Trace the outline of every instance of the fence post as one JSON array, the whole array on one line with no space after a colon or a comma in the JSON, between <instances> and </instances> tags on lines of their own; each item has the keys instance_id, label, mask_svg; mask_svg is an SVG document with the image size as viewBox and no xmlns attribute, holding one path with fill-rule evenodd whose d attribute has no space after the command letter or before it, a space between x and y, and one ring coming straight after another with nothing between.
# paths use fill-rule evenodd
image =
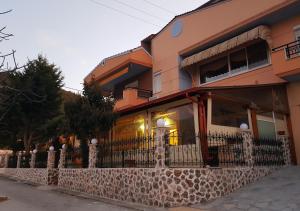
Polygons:
<instances>
[{"instance_id":1,"label":"fence post","mask_svg":"<svg viewBox=\"0 0 300 211\"><path fill-rule=\"evenodd\" d=\"M92 139L90 144L89 145L89 166L87 167L92 168L96 168L97 156L97 141L98 143L97 139L93 138L95 139Z\"/></svg>"},{"instance_id":2,"label":"fence post","mask_svg":"<svg viewBox=\"0 0 300 211\"><path fill-rule=\"evenodd\" d=\"M246 165L252 167L254 166L253 147L253 138L250 130L246 129L242 129L241 136L242 134L243 140L244 157Z\"/></svg>"},{"instance_id":3,"label":"fence post","mask_svg":"<svg viewBox=\"0 0 300 211\"><path fill-rule=\"evenodd\" d=\"M61 149L60 150L60 157L58 167L59 169L64 168L65 168L66 158L66 146L67 145L63 144Z\"/></svg>"},{"instance_id":4,"label":"fence post","mask_svg":"<svg viewBox=\"0 0 300 211\"><path fill-rule=\"evenodd\" d=\"M6 153L8 154L5 154L5 158L4 162L6 162L4 164L4 168L8 168L8 166L10 154Z\"/></svg>"},{"instance_id":5,"label":"fence post","mask_svg":"<svg viewBox=\"0 0 300 211\"><path fill-rule=\"evenodd\" d=\"M51 146L50 145L48 153L47 166L48 169L53 169L55 165L55 153L54 148L55 147Z\"/></svg>"},{"instance_id":6,"label":"fence post","mask_svg":"<svg viewBox=\"0 0 300 211\"><path fill-rule=\"evenodd\" d=\"M36 159L36 155L37 151L38 150L34 149L31 154L30 168L35 168Z\"/></svg>"},{"instance_id":7,"label":"fence post","mask_svg":"<svg viewBox=\"0 0 300 211\"><path fill-rule=\"evenodd\" d=\"M283 135L281 136L279 136L279 138L282 143L283 152L284 164L287 165L291 165L291 156L290 151L289 140L287 136Z\"/></svg>"},{"instance_id":8,"label":"fence post","mask_svg":"<svg viewBox=\"0 0 300 211\"><path fill-rule=\"evenodd\" d=\"M156 163L155 168L165 168L166 155L165 146L165 135L166 131L165 122L163 119L158 119L157 121L157 125L155 139L155 161Z\"/></svg>"},{"instance_id":9,"label":"fence post","mask_svg":"<svg viewBox=\"0 0 300 211\"><path fill-rule=\"evenodd\" d=\"M22 153L20 150L17 154L17 168L20 168L21 164Z\"/></svg>"}]
</instances>

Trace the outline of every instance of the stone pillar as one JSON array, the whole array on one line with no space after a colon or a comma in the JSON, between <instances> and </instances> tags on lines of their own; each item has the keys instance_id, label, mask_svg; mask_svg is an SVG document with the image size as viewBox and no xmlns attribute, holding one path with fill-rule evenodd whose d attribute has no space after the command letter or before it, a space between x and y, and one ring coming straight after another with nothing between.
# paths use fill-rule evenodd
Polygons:
<instances>
[{"instance_id":1,"label":"stone pillar","mask_svg":"<svg viewBox=\"0 0 300 211\"><path fill-rule=\"evenodd\" d=\"M89 145L89 168L96 168L97 156L97 141L98 143L97 139L92 139L90 144Z\"/></svg>"},{"instance_id":2,"label":"stone pillar","mask_svg":"<svg viewBox=\"0 0 300 211\"><path fill-rule=\"evenodd\" d=\"M31 154L30 168L35 168L36 159L36 155L37 151L38 150L34 149Z\"/></svg>"},{"instance_id":3,"label":"stone pillar","mask_svg":"<svg viewBox=\"0 0 300 211\"><path fill-rule=\"evenodd\" d=\"M22 156L22 152L20 150L17 154L17 168L20 168Z\"/></svg>"},{"instance_id":4,"label":"stone pillar","mask_svg":"<svg viewBox=\"0 0 300 211\"><path fill-rule=\"evenodd\" d=\"M47 168L49 169L53 169L55 164L55 154L54 147L52 146L50 147L49 148L48 155L47 164Z\"/></svg>"},{"instance_id":5,"label":"stone pillar","mask_svg":"<svg viewBox=\"0 0 300 211\"><path fill-rule=\"evenodd\" d=\"M5 158L4 163L5 161L4 165L4 168L8 168L8 166L10 154L5 154Z\"/></svg>"},{"instance_id":6,"label":"stone pillar","mask_svg":"<svg viewBox=\"0 0 300 211\"><path fill-rule=\"evenodd\" d=\"M66 146L64 143L61 150L60 148L60 157L59 161L58 168L65 168L66 162Z\"/></svg>"},{"instance_id":7,"label":"stone pillar","mask_svg":"<svg viewBox=\"0 0 300 211\"><path fill-rule=\"evenodd\" d=\"M252 135L250 131L245 129L244 131L243 129L241 133L243 138L243 143L244 157L246 165L252 167L254 166L253 148L253 139Z\"/></svg>"},{"instance_id":8,"label":"stone pillar","mask_svg":"<svg viewBox=\"0 0 300 211\"><path fill-rule=\"evenodd\" d=\"M282 143L283 152L283 156L285 165L291 165L291 156L290 149L289 140L287 136L283 135L278 137Z\"/></svg>"},{"instance_id":9,"label":"stone pillar","mask_svg":"<svg viewBox=\"0 0 300 211\"><path fill-rule=\"evenodd\" d=\"M164 168L167 166L165 165L166 159L166 155L165 140L165 136L166 130L165 123L163 119L160 119L157 121L157 125L155 139L155 161L156 163L155 168Z\"/></svg>"}]
</instances>

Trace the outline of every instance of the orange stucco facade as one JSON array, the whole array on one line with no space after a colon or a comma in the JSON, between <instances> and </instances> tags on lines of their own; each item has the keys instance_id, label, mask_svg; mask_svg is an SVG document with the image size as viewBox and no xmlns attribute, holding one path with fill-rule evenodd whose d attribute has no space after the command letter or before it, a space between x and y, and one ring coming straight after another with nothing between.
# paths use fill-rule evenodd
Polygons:
<instances>
[{"instance_id":1,"label":"orange stucco facade","mask_svg":"<svg viewBox=\"0 0 300 211\"><path fill-rule=\"evenodd\" d=\"M154 35L147 41L150 45L148 52L142 47L137 48L124 54L117 55L106 59L104 63L100 64L84 79L88 83L93 78L101 84L112 81L126 74L128 69L122 67L130 62L151 68L151 71L139 76L143 82L140 88L153 90L155 74L160 73L160 90L153 93L153 99L140 99L137 90L131 89L123 90L123 98L116 102L116 110L128 109L137 105L146 106L154 99L159 100L183 91L198 87L208 88L233 87L281 84L286 87L286 91L288 98L290 127L293 138L298 164L300 163L300 81L300 54L296 54L291 58L287 58L284 44L295 42L295 27L300 27L300 13L294 11L300 8L300 3L296 0L223 0L205 7L177 16L164 27L161 31ZM200 75L197 65L182 68L181 63L183 59L205 50L260 25L267 26L270 31L270 37L267 42L268 62L263 65L205 83L200 83ZM180 22L180 27L174 35L174 29L176 22ZM196 125L200 122L197 118L194 119ZM198 114L197 108L194 114ZM235 49L230 49L227 53ZM151 119L151 115L146 118Z\"/></svg>"}]
</instances>

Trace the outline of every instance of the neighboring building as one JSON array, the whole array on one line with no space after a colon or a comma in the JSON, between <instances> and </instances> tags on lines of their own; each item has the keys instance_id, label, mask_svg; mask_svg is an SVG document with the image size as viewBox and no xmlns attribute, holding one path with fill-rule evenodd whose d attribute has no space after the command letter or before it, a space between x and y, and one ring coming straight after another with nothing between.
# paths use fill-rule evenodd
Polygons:
<instances>
[{"instance_id":1,"label":"neighboring building","mask_svg":"<svg viewBox=\"0 0 300 211\"><path fill-rule=\"evenodd\" d=\"M241 124L246 123L256 138L275 138L283 135L291 137L291 150L294 161L300 163L300 14L300 1L294 0L270 0L266 1L256 0L212 0L197 9L175 17L159 32L144 39L139 47L105 59L86 77L84 81L89 82L93 79L98 82L107 90L113 93L117 100L115 109L121 114L112 131L112 139L134 137L144 135L153 135L157 119L164 118L171 132L179 137L170 141L172 145L195 145L199 140L195 138L197 133L218 132L233 133L238 132ZM207 146L201 141L201 150Z\"/></svg>"}]
</instances>

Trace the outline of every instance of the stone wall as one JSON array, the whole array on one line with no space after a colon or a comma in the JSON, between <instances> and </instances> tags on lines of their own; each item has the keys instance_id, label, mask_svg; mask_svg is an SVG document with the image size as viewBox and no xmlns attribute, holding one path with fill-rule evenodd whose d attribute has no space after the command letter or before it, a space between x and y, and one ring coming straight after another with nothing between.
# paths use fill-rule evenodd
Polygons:
<instances>
[{"instance_id":1,"label":"stone wall","mask_svg":"<svg viewBox=\"0 0 300 211\"><path fill-rule=\"evenodd\" d=\"M59 169L59 181L58 186L61 188L90 194L97 197L114 199L140 203L152 206L168 207L173 206L189 205L210 200L227 194L245 185L271 173L274 168L260 167L244 167L240 168L200 168L196 169L174 168L170 169L166 168L158 169L135 168L129 169Z\"/></svg>"},{"instance_id":2,"label":"stone wall","mask_svg":"<svg viewBox=\"0 0 300 211\"><path fill-rule=\"evenodd\" d=\"M57 184L58 174L58 170L56 169L36 168L4 168L0 173L5 176L9 177L13 179L20 180L28 182L37 184L48 185Z\"/></svg>"}]
</instances>

